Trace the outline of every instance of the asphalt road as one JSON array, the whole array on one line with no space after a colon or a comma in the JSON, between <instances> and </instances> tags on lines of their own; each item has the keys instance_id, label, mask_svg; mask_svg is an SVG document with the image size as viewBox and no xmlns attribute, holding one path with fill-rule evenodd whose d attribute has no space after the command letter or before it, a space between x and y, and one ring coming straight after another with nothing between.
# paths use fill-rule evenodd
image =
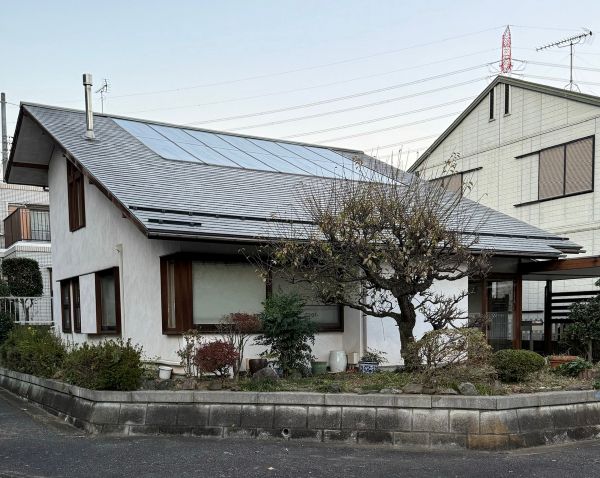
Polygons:
<instances>
[{"instance_id":1,"label":"asphalt road","mask_svg":"<svg viewBox=\"0 0 600 478\"><path fill-rule=\"evenodd\" d=\"M0 477L115 477L119 476L160 477L324 477L465 477L600 477L600 441L495 453L464 451L421 451L384 448L246 440L214 440L189 437L125 437L91 436L71 427L40 409L0 389Z\"/></svg>"}]
</instances>

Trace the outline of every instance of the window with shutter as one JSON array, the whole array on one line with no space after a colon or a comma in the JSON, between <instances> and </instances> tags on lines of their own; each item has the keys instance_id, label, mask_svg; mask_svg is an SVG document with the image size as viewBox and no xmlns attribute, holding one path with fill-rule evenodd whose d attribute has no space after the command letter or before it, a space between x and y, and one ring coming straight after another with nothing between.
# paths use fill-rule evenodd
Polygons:
<instances>
[{"instance_id":1,"label":"window with shutter","mask_svg":"<svg viewBox=\"0 0 600 478\"><path fill-rule=\"evenodd\" d=\"M588 138L573 142L566 145L566 164L565 187L565 194L572 194L591 190L593 185L592 177L593 175L593 138Z\"/></svg>"},{"instance_id":2,"label":"window with shutter","mask_svg":"<svg viewBox=\"0 0 600 478\"><path fill-rule=\"evenodd\" d=\"M562 196L564 193L564 172L565 168L564 157L564 146L559 146L540 151L539 156L539 184L538 195L539 199L543 199Z\"/></svg>"}]
</instances>

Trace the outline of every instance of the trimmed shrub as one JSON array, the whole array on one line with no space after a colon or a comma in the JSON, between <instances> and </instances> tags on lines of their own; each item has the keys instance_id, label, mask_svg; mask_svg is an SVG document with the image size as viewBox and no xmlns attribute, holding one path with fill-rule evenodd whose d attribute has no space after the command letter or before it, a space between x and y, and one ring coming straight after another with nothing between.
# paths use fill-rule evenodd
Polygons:
<instances>
[{"instance_id":1,"label":"trimmed shrub","mask_svg":"<svg viewBox=\"0 0 600 478\"><path fill-rule=\"evenodd\" d=\"M21 258L11 258L2 260L2 272L7 280L8 289L11 295L17 297L28 297L41 296L43 291L43 282L41 273L38 262L33 259L19 257Z\"/></svg>"},{"instance_id":2,"label":"trimmed shrub","mask_svg":"<svg viewBox=\"0 0 600 478\"><path fill-rule=\"evenodd\" d=\"M239 355L235 347L232 343L220 340L216 340L199 346L194 357L194 362L200 371L207 373L214 373L224 379L229 373L230 368L235 365Z\"/></svg>"},{"instance_id":3,"label":"trimmed shrub","mask_svg":"<svg viewBox=\"0 0 600 478\"><path fill-rule=\"evenodd\" d=\"M416 358L416 362L421 368L428 370L457 365L467 365L472 366L489 364L491 356L491 348L488 344L485 336L480 329L465 327L454 329L442 329L426 332L420 340L407 345L409 355Z\"/></svg>"},{"instance_id":4,"label":"trimmed shrub","mask_svg":"<svg viewBox=\"0 0 600 478\"><path fill-rule=\"evenodd\" d=\"M3 311L0 311L0 345L5 342L8 336L9 332L13 329L15 325L15 321L13 316L7 312Z\"/></svg>"},{"instance_id":5,"label":"trimmed shrub","mask_svg":"<svg viewBox=\"0 0 600 478\"><path fill-rule=\"evenodd\" d=\"M0 347L0 360L5 367L20 372L47 378L53 378L61 367L67 353L62 341L49 327L16 325L8 334L6 339Z\"/></svg>"},{"instance_id":6,"label":"trimmed shrub","mask_svg":"<svg viewBox=\"0 0 600 478\"><path fill-rule=\"evenodd\" d=\"M107 340L93 344L85 343L72 348L64 361L63 376L67 382L86 388L100 390L115 390L120 391L135 390L139 388L144 372L144 367L142 363L142 346L133 345L130 340L125 341L120 340Z\"/></svg>"},{"instance_id":7,"label":"trimmed shrub","mask_svg":"<svg viewBox=\"0 0 600 478\"><path fill-rule=\"evenodd\" d=\"M534 352L526 350L520 350L506 349L494 353L492 362L498 373L500 380L506 382L520 382L526 379L529 375L542 369L545 364L544 358L540 355Z\"/></svg>"}]
</instances>

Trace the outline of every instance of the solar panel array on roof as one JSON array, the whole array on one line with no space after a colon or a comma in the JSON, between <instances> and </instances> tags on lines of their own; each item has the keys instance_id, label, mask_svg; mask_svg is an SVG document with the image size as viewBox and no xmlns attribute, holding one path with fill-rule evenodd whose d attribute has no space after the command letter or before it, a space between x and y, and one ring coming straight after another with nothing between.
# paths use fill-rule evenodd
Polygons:
<instances>
[{"instance_id":1,"label":"solar panel array on roof","mask_svg":"<svg viewBox=\"0 0 600 478\"><path fill-rule=\"evenodd\" d=\"M310 146L203 131L114 118L115 122L160 156L166 159L187 161L208 164L258 170L326 177L352 176L356 166L352 160L328 148Z\"/></svg>"}]
</instances>

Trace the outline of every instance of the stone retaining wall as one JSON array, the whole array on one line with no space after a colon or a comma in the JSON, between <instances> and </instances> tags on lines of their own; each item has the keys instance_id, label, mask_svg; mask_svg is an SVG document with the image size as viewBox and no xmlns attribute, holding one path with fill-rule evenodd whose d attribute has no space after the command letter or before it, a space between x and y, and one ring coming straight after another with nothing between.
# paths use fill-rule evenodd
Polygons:
<instances>
[{"instance_id":1,"label":"stone retaining wall","mask_svg":"<svg viewBox=\"0 0 600 478\"><path fill-rule=\"evenodd\" d=\"M506 396L446 396L414 395L293 393L283 392L270 393L215 391L144 391L126 392L94 391L0 368L0 386L42 406L49 411L92 433L143 434L182 434L206 437L263 438L428 447L450 447L492 450L549 444L572 440L600 437L600 391L552 392Z\"/></svg>"}]
</instances>

